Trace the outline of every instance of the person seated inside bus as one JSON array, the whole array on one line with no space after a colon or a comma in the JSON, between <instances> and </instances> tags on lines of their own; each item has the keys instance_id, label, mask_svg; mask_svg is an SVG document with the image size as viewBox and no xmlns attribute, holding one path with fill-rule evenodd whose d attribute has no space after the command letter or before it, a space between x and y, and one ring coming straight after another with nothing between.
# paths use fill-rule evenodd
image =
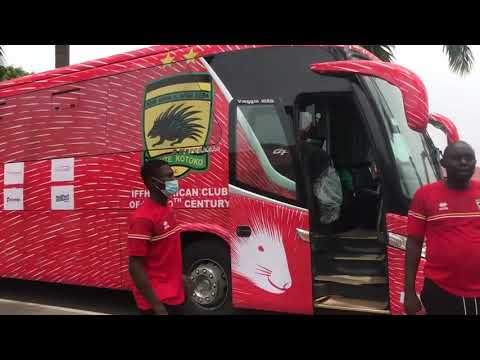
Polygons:
<instances>
[{"instance_id":1,"label":"person seated inside bus","mask_svg":"<svg viewBox=\"0 0 480 360\"><path fill-rule=\"evenodd\" d=\"M378 192L380 180L378 170L374 162L370 160L350 167L342 167L337 169L341 179L343 192L343 204L341 212L341 217L335 227L335 232L341 232L348 231L354 228L361 228L370 229L375 228L378 217L379 194Z\"/></svg>"},{"instance_id":2,"label":"person seated inside bus","mask_svg":"<svg viewBox=\"0 0 480 360\"><path fill-rule=\"evenodd\" d=\"M369 229L375 228L378 218L379 205L380 195L379 191L380 179L378 170L374 161L369 159L366 165L357 169L355 175L355 192L358 205L359 221L360 221L359 226Z\"/></svg>"},{"instance_id":3,"label":"person seated inside bus","mask_svg":"<svg viewBox=\"0 0 480 360\"><path fill-rule=\"evenodd\" d=\"M306 156L311 189L309 190L313 196L314 203L313 214L316 220L313 220L316 235L311 236L311 242L313 255L312 262L313 272L317 274L328 269L330 258L328 253L331 246L331 242L334 238L333 234L337 222L340 218L342 206L343 198L342 186L340 178L335 169L331 158L323 147L325 139L306 139L306 143L304 156Z\"/></svg>"},{"instance_id":4,"label":"person seated inside bus","mask_svg":"<svg viewBox=\"0 0 480 360\"><path fill-rule=\"evenodd\" d=\"M314 147L310 156L311 161L310 166L310 172L312 177L313 193L317 201L320 215L319 218L320 223L324 225L332 224L339 219L343 199L342 184L339 176L333 165L333 161L328 154L322 147L324 139L319 141L319 146Z\"/></svg>"},{"instance_id":5,"label":"person seated inside bus","mask_svg":"<svg viewBox=\"0 0 480 360\"><path fill-rule=\"evenodd\" d=\"M314 119L311 113L302 113L301 120L302 130L300 130L298 138L299 143L309 144L304 148L303 155L307 158L308 173L311 180L312 188L311 190L316 199L317 204L316 208L319 213L319 222L323 225L328 225L333 223L339 219L343 197L342 192L342 184L333 162L325 147L327 139L323 134L321 113L317 113Z\"/></svg>"}]
</instances>

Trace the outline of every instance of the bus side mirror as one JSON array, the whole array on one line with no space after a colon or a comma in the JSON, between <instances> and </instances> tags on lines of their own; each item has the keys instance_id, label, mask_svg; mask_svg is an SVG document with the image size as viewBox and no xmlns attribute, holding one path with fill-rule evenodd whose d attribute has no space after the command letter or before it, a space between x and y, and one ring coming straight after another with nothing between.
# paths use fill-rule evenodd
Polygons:
<instances>
[{"instance_id":1,"label":"bus side mirror","mask_svg":"<svg viewBox=\"0 0 480 360\"><path fill-rule=\"evenodd\" d=\"M426 131L429 120L428 101L427 93L424 84L416 74L409 70L396 64L366 60L350 60L346 61L341 61L318 63L311 65L310 69L315 72L322 74L341 74L363 75L377 77L400 89L403 98L403 102L408 125L413 130L420 132Z\"/></svg>"},{"instance_id":2,"label":"bus side mirror","mask_svg":"<svg viewBox=\"0 0 480 360\"><path fill-rule=\"evenodd\" d=\"M454 123L447 117L440 114L432 113L434 114L430 114L429 123L436 128L442 131L446 135L448 143L449 144L453 143L459 140L459 134L457 129Z\"/></svg>"}]
</instances>

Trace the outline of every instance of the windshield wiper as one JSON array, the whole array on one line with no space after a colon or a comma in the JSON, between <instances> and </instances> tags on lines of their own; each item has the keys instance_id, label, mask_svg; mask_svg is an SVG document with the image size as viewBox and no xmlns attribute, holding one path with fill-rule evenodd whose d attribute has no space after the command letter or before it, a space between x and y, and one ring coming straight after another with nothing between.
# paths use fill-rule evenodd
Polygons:
<instances>
[{"instance_id":1,"label":"windshield wiper","mask_svg":"<svg viewBox=\"0 0 480 360\"><path fill-rule=\"evenodd\" d=\"M424 149L421 153L422 159L423 164L425 173L427 178L427 183L430 183L430 179L428 171L426 162L427 154L425 150Z\"/></svg>"},{"instance_id":2,"label":"windshield wiper","mask_svg":"<svg viewBox=\"0 0 480 360\"><path fill-rule=\"evenodd\" d=\"M420 186L424 184L423 183L421 179L420 175L417 169L412 157L411 156L410 154L409 157L410 162L412 165L415 171L415 173L417 177L418 183L419 181Z\"/></svg>"},{"instance_id":3,"label":"windshield wiper","mask_svg":"<svg viewBox=\"0 0 480 360\"><path fill-rule=\"evenodd\" d=\"M431 161L433 161L434 168L437 176L440 178L442 177L441 171L440 156L439 158L440 151L435 145L432 140L428 133L427 134L426 132L425 137L426 146L429 151Z\"/></svg>"}]
</instances>

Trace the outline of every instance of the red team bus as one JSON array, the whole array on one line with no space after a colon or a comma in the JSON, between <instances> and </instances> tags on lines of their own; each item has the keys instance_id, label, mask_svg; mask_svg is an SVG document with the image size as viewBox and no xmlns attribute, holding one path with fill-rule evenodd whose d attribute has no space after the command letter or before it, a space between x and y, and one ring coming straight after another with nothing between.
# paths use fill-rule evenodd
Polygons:
<instances>
[{"instance_id":1,"label":"red team bus","mask_svg":"<svg viewBox=\"0 0 480 360\"><path fill-rule=\"evenodd\" d=\"M297 46L178 45L147 48L0 83L0 227L0 277L127 290L131 284L127 268L127 219L147 194L139 173L142 162L157 158L167 160L180 182L180 190L171 200L176 209L184 257L184 270L195 285L185 305L185 313L203 314L232 313L241 308L312 315L330 309L386 314L402 314L407 212L414 192L421 186L442 178L437 151L426 130L429 123L443 130L451 143L459 138L453 122L440 115L430 115L425 87L414 73L398 65L382 62L361 47L341 45ZM315 169L325 160L340 174L342 194L339 216L331 223L322 222L322 207L315 194ZM417 281L418 292L423 284L422 260Z\"/></svg>"}]
</instances>

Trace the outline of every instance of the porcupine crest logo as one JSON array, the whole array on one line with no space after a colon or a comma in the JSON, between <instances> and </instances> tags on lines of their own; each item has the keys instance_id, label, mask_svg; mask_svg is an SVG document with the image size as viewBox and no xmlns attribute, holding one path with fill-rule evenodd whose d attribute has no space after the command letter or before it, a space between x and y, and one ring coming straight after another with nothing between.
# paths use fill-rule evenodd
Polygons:
<instances>
[{"instance_id":1,"label":"porcupine crest logo","mask_svg":"<svg viewBox=\"0 0 480 360\"><path fill-rule=\"evenodd\" d=\"M143 137L145 149L144 154L144 161L159 158L169 163L173 170L175 177L179 178L184 176L192 170L199 172L207 170L209 161L208 154L202 150L207 144L210 135L213 103L213 88L210 74L203 74L179 75L161 79L147 85L145 92L145 99L143 109Z\"/></svg>"}]
</instances>

